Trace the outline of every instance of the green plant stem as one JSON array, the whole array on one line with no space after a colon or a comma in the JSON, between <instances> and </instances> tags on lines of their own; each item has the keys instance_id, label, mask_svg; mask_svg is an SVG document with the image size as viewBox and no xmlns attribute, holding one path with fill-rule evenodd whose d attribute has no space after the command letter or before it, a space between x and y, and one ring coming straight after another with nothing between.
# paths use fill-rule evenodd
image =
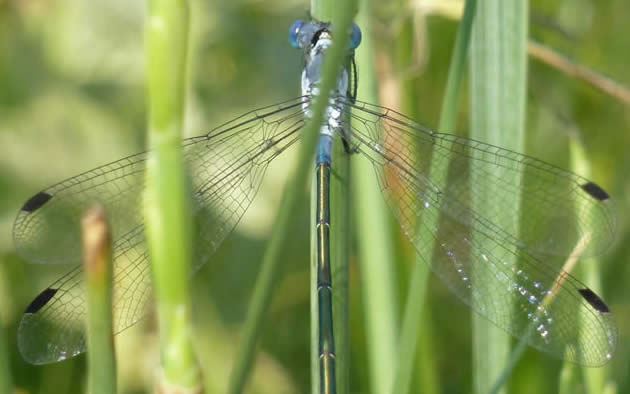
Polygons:
<instances>
[{"instance_id":1,"label":"green plant stem","mask_svg":"<svg viewBox=\"0 0 630 394\"><path fill-rule=\"evenodd\" d=\"M349 269L350 205L349 180L350 172L350 157L345 150L342 143L338 138L334 145L332 158L333 168L331 179L330 192L331 223L330 227L331 239L331 270L334 287L333 298L333 322L335 343L337 390L337 394L345 394L350 392L350 338L349 315Z\"/></svg>"},{"instance_id":2,"label":"green plant stem","mask_svg":"<svg viewBox=\"0 0 630 394\"><path fill-rule=\"evenodd\" d=\"M333 149L333 163L330 189L331 229L331 267L333 291L333 327L335 346L336 387L338 393L349 393L350 356L349 343L349 257L348 244L349 222L349 198L348 187L349 157L341 148L340 142L337 137ZM319 323L317 287L317 265L316 234L312 230L311 236L311 385L313 394L320 392L319 331ZM356 1L337 3L332 0L311 0L311 15L316 19L322 21L332 21L335 31L348 31L356 10ZM322 82L321 92L329 92L335 85L340 65L344 64L349 41L349 35L337 34L332 47L328 52L325 62L330 62L336 65L332 72L332 84L325 89ZM315 214L316 188L312 186L311 199L311 211L313 219ZM318 101L324 98L321 94Z\"/></svg>"},{"instance_id":3,"label":"green plant stem","mask_svg":"<svg viewBox=\"0 0 630 394\"><path fill-rule=\"evenodd\" d=\"M526 92L528 1L507 2L499 0L488 0L479 5L473 28L471 51L471 106L472 117L471 137L495 145L522 152L524 143ZM487 393L509 359L510 339L506 333L479 315L473 313L473 345L474 391L478 393ZM483 207L500 198L488 195L475 195L470 198L479 199L473 205L480 207L481 215L484 211ZM506 218L505 223L496 223L503 228L512 229L518 228L519 217ZM472 276L473 282L492 281L473 269ZM479 174L472 174L471 182L478 184L486 181L486 177ZM513 201L515 206L520 205L520 201Z\"/></svg>"},{"instance_id":4,"label":"green plant stem","mask_svg":"<svg viewBox=\"0 0 630 394\"><path fill-rule=\"evenodd\" d=\"M427 361L434 359L430 338L426 337L430 329L430 321L423 318L430 315L431 309L426 300L428 281L430 277L428 265L424 262L419 262L415 249L407 254L403 249L396 254L402 257L408 263L401 267L399 262L399 272L403 273L402 280L409 278L406 289L406 297L402 305L403 309L399 341L398 364L391 388L391 393L421 392L428 394L434 393L435 371L434 363ZM421 45L417 29L423 22L418 22L417 15L411 14L403 19L396 42L394 60L394 68L397 79L401 112L417 120L420 114L419 110L424 104L418 89L418 85L420 78L419 73L409 71L416 69ZM400 7L406 7L403 1ZM418 227L422 223L419 217ZM423 253L432 251L423 249ZM418 353L418 345L422 351ZM418 386L412 387L413 382Z\"/></svg>"},{"instance_id":5,"label":"green plant stem","mask_svg":"<svg viewBox=\"0 0 630 394\"><path fill-rule=\"evenodd\" d=\"M404 312L401 334L399 363L392 393L403 394L410 392L413 368L417 345L418 333L421 329L421 318L423 314L423 309L427 282L429 275L429 270L426 263L422 261L417 261L412 274ZM464 72L476 6L476 0L467 0L464 12L457 35L449 70L448 78L440 118L439 131L452 132L455 128L460 88ZM431 228L438 228L439 217L427 217L423 215L418 219L426 223L421 222L417 225ZM423 258L431 262L435 249L423 251Z\"/></svg>"},{"instance_id":6,"label":"green plant stem","mask_svg":"<svg viewBox=\"0 0 630 394\"><path fill-rule=\"evenodd\" d=\"M353 202L360 268L362 303L365 313L365 325L368 352L370 385L373 393L387 393L391 388L395 372L398 334L398 295L396 289L396 275L392 249L391 226L388 214L389 210L384 201L371 164L368 160L354 160L352 164L353 194ZM358 22L363 31L363 40L356 53L357 67L360 71L358 90L358 98L373 103L379 103L369 17L371 6L370 1L362 0Z\"/></svg>"},{"instance_id":7,"label":"green plant stem","mask_svg":"<svg viewBox=\"0 0 630 394\"><path fill-rule=\"evenodd\" d=\"M349 218L350 204L349 183L350 157L345 151L340 140L337 136L333 145L331 178L330 185L330 255L333 292L332 304L333 308L333 327L335 346L335 372L337 393L342 394L349 393L350 357L349 300L349 245L350 223ZM316 290L317 282L317 267L316 232L312 230L311 235L312 254L311 275L311 332L319 332L319 320ZM324 21L335 21L336 16L341 10L334 1L328 0L323 1L319 0L311 3L313 18ZM312 378L319 382L319 357L318 340L312 336L311 350ZM312 175L311 202L311 223L315 223L316 217L316 178Z\"/></svg>"},{"instance_id":8,"label":"green plant stem","mask_svg":"<svg viewBox=\"0 0 630 394\"><path fill-rule=\"evenodd\" d=\"M407 297L403 316L400 340L400 350L398 360L398 366L390 393L396 393L405 394L410 392L416 356L417 344L422 328L423 307L425 298L426 288L430 271L425 262L417 262L414 267L410 281L410 285Z\"/></svg>"},{"instance_id":9,"label":"green plant stem","mask_svg":"<svg viewBox=\"0 0 630 394\"><path fill-rule=\"evenodd\" d=\"M339 65L343 62L347 40L339 39L329 51L323 66L323 77L320 95L312 105L312 117L302 131L302 138L297 166L293 168L286 187L287 193L284 193L281 208L276 219L273 233L264 257L261 270L255 286L245 325L242 343L239 349L229 383L228 393L235 394L242 392L251 369L255 348L271 298L283 260L281 254L284 244L288 238L291 220L296 215L300 194L293 191L302 189L303 181L307 176L312 168L315 148L318 138L319 125L321 124L330 92L336 82L336 76ZM349 26L351 19L351 13L342 13L340 20L340 26ZM319 382L318 378L314 381Z\"/></svg>"},{"instance_id":10,"label":"green plant stem","mask_svg":"<svg viewBox=\"0 0 630 394\"><path fill-rule=\"evenodd\" d=\"M495 382L493 383L491 389L487 391L490 394L498 394L505 384L506 384L509 377L524 353L527 350L528 346L527 342L525 340L521 339L516 346L511 352L509 360L504 364L501 373L495 378Z\"/></svg>"},{"instance_id":11,"label":"green plant stem","mask_svg":"<svg viewBox=\"0 0 630 394\"><path fill-rule=\"evenodd\" d=\"M560 370L558 390L558 394L569 394L579 392L579 387L581 387L581 383L577 367L571 363L565 362L561 370Z\"/></svg>"},{"instance_id":12,"label":"green plant stem","mask_svg":"<svg viewBox=\"0 0 630 394\"><path fill-rule=\"evenodd\" d=\"M201 390L201 377L191 340L192 329L189 278L192 255L192 227L189 186L187 180L180 142L182 131L185 93L189 14L188 3L184 0L150 0L148 6L149 13L146 24L146 38L149 116L148 140L151 149L147 161L145 202L146 237L151 258L160 332L160 350L162 369L160 386L162 390L197 392Z\"/></svg>"},{"instance_id":13,"label":"green plant stem","mask_svg":"<svg viewBox=\"0 0 630 394\"><path fill-rule=\"evenodd\" d=\"M598 368L581 367L581 370L584 377L585 393L604 393L608 379L609 369L608 365ZM580 260L580 270L588 288L589 288L600 294L602 289L600 272L599 270L601 266L595 257ZM576 138L572 138L569 145L570 149L571 165L572 169L577 173L589 178L591 173L591 166L588 160L582 144ZM565 369L569 368L578 369L572 363L565 361ZM576 217L580 215L588 215L588 212L583 212L576 207ZM581 330L588 329L585 327L580 327Z\"/></svg>"},{"instance_id":14,"label":"green plant stem","mask_svg":"<svg viewBox=\"0 0 630 394\"><path fill-rule=\"evenodd\" d=\"M477 0L466 0L462 17L458 30L452 57L450 64L448 77L442 104L439 123L439 130L443 132L454 132L457 119L459 95L462 79L464 75L473 24L477 6Z\"/></svg>"},{"instance_id":15,"label":"green plant stem","mask_svg":"<svg viewBox=\"0 0 630 394\"><path fill-rule=\"evenodd\" d=\"M84 216L82 226L84 265L87 301L87 325L86 329L88 353L88 392L92 394L112 394L116 392L116 365L113 338L112 298L113 268L111 244L111 233L102 207L96 207L89 210Z\"/></svg>"},{"instance_id":16,"label":"green plant stem","mask_svg":"<svg viewBox=\"0 0 630 394\"><path fill-rule=\"evenodd\" d=\"M392 387L392 392L419 392L427 394L437 393L435 383L437 379L434 350L431 340L431 307L427 299L427 288L430 278L429 268L425 262L420 262L414 250L410 253L403 249L399 255L405 256L406 263L403 270L398 271L404 273L402 280L408 279L405 301L401 304L403 308L399 345L398 366ZM421 27L426 21L419 21L417 15L411 14L404 18L402 29L397 40L395 60L400 94L400 110L413 119L420 119L420 110L426 103L422 100L425 96L420 94L418 87L421 78L419 73L412 71L417 69L423 40ZM423 249L423 253L431 253L431 250Z\"/></svg>"}]
</instances>

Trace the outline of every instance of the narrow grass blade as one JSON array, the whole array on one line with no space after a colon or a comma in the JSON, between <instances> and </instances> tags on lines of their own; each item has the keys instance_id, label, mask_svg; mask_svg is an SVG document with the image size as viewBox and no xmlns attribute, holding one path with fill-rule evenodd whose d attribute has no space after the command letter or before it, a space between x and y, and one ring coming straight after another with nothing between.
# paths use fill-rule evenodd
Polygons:
<instances>
[{"instance_id":1,"label":"narrow grass blade","mask_svg":"<svg viewBox=\"0 0 630 394\"><path fill-rule=\"evenodd\" d=\"M595 394L604 392L608 382L609 370L609 365L598 368L581 367L581 371L584 377L585 393ZM599 269L601 266L596 258L588 258L580 260L580 267L579 271L583 274L584 282L589 288L600 294L602 293L601 279ZM574 138L570 140L570 154L572 163L572 167L575 172L589 178L591 173L590 166L582 145L579 141ZM566 361L563 369L572 368L577 370L577 367ZM576 210L576 215L582 213Z\"/></svg>"},{"instance_id":2,"label":"narrow grass blade","mask_svg":"<svg viewBox=\"0 0 630 394\"><path fill-rule=\"evenodd\" d=\"M341 142L338 137L333 147L332 168L332 173L330 189L330 213L331 225L330 230L331 238L330 252L333 289L333 327L335 346L336 389L339 394L349 393L350 385L350 339L349 316L349 264L350 204L349 183L350 157L345 151ZM312 1L312 16L319 20L334 20L342 10L332 0ZM318 316L315 287L317 279L315 239L316 233L312 232L311 244L313 245L312 251L311 278L311 310L312 316ZM318 345L316 340L311 341L313 379L319 381ZM317 317L311 319L312 333L319 331L319 322ZM314 205L316 199L315 176L313 178L311 200ZM313 224L315 219L316 211L312 205L311 215ZM350 3L340 7L352 7Z\"/></svg>"},{"instance_id":3,"label":"narrow grass blade","mask_svg":"<svg viewBox=\"0 0 630 394\"><path fill-rule=\"evenodd\" d=\"M349 271L350 203L349 183L350 169L350 157L344 149L342 142L337 140L333 148L333 174L330 187L331 229L331 267L334 287L333 298L333 313L334 319L333 323L335 339L337 390L338 394L346 394L350 392L350 338L349 315Z\"/></svg>"},{"instance_id":4,"label":"narrow grass blade","mask_svg":"<svg viewBox=\"0 0 630 394\"><path fill-rule=\"evenodd\" d=\"M571 363L565 362L560 372L559 377L559 385L558 394L569 394L573 393L578 392L581 385L580 377L577 369L575 365Z\"/></svg>"},{"instance_id":5,"label":"narrow grass blade","mask_svg":"<svg viewBox=\"0 0 630 394\"><path fill-rule=\"evenodd\" d=\"M86 329L88 349L88 392L92 394L111 394L116 393L116 364L113 339L112 294L113 282L113 268L110 230L102 207L97 206L87 212L84 216L82 224L84 267L87 298L87 316Z\"/></svg>"},{"instance_id":6,"label":"narrow grass blade","mask_svg":"<svg viewBox=\"0 0 630 394\"><path fill-rule=\"evenodd\" d=\"M190 200L190 190L187 180L180 142L182 133L185 91L189 16L188 1L150 0L148 6L148 13L146 29L146 44L149 114L148 140L151 149L147 161L145 201L144 201L147 241L151 259L160 333L161 376L158 384L161 390L170 390L180 392L201 392L201 377L190 336L192 332L189 276L192 257L192 226Z\"/></svg>"},{"instance_id":7,"label":"narrow grass blade","mask_svg":"<svg viewBox=\"0 0 630 394\"><path fill-rule=\"evenodd\" d=\"M497 0L490 0L479 4L473 28L471 51L471 114L472 118L471 137L495 145L522 152L524 139L526 94L528 1L508 2ZM510 338L506 333L480 316L473 314L473 345L474 391L478 393L487 393L507 362L510 349ZM476 204L482 207L494 200L491 196L477 195L470 198L480 199ZM519 218L515 217L511 223L496 223L502 227L509 229L517 229ZM473 272L473 282L481 282L493 280ZM484 183L483 177L472 176L470 182ZM514 205L519 205L520 201L513 201Z\"/></svg>"},{"instance_id":8,"label":"narrow grass blade","mask_svg":"<svg viewBox=\"0 0 630 394\"><path fill-rule=\"evenodd\" d=\"M400 350L399 363L392 393L409 393L411 384L413 367L415 357L419 330L421 330L421 319L423 312L426 285L429 275L429 270L426 263L418 260L414 268L407 297L403 320L400 345ZM449 69L448 79L442 106L439 129L445 132L452 132L455 127L461 82L465 71L465 66L476 7L476 0L467 0L458 32ZM423 256L427 261L431 261L434 250L427 250ZM427 226L437 228L439 223L428 223ZM431 220L420 216L419 220Z\"/></svg>"},{"instance_id":9,"label":"narrow grass blade","mask_svg":"<svg viewBox=\"0 0 630 394\"><path fill-rule=\"evenodd\" d=\"M349 260L348 241L349 225L348 179L349 159L340 147L340 141L336 141L333 153L333 162L330 200L331 212L331 264L333 291L333 324L336 352L336 386L339 393L349 393L350 354L349 327ZM319 332L319 321L317 299L317 255L315 245L316 234L311 230L311 374L312 393L320 393ZM348 31L356 10L356 1L337 2L330 0L311 0L311 14L315 19L323 21L332 21L335 31ZM321 92L329 92L334 85L340 65L344 63L349 37L348 35L338 34L325 62L336 66L331 71L331 85L322 85ZM315 212L314 205L316 188L312 186L311 199L311 215L313 224ZM325 70L324 77L329 77ZM314 116L313 120L322 119ZM323 101L323 95L318 98Z\"/></svg>"},{"instance_id":10,"label":"narrow grass blade","mask_svg":"<svg viewBox=\"0 0 630 394\"><path fill-rule=\"evenodd\" d=\"M415 253L408 256L408 262L405 273L410 272L408 283L406 298L401 304L403 308L397 358L397 365L389 393L399 393L403 394L413 392L431 393L431 389L425 385L424 379L420 377L413 379L417 367L428 374L433 374L435 371L431 364L427 366L415 361L420 359L419 354L423 357L433 358L428 348L424 348L418 354L418 343L426 333L427 321L422 319L429 313L429 309L425 302L426 298L426 289L430 275L429 267L424 262L420 262ZM413 68L415 59L412 55L418 51L418 44L415 32L418 14L411 14L405 17L396 40L395 70L408 70ZM410 73L399 72L398 90L400 94L400 107L403 112L414 118L422 104L416 87L415 78L411 77L404 77ZM417 387L412 388L412 382L416 381ZM400 280L407 280L406 276Z\"/></svg>"},{"instance_id":11,"label":"narrow grass blade","mask_svg":"<svg viewBox=\"0 0 630 394\"><path fill-rule=\"evenodd\" d=\"M312 117L302 131L302 138L297 166L293 169L286 187L278 216L275 223L275 229L264 256L261 270L255 286L245 325L242 344L239 349L231 376L228 392L234 394L242 392L244 388L251 369L256 344L271 298L283 260L281 256L281 252L288 237L290 222L295 215L301 194L295 191L302 190L303 181L307 176L312 167L315 148L318 136L319 126L323 118L330 90L334 87L338 67L343 61L345 51L344 40L340 38L333 46L329 52L323 66L323 77L320 96L316 99L313 105ZM345 12L340 19L339 26L348 28L351 20L350 12ZM319 379L313 379L314 385ZM317 338L316 332L311 336Z\"/></svg>"},{"instance_id":12,"label":"narrow grass blade","mask_svg":"<svg viewBox=\"0 0 630 394\"><path fill-rule=\"evenodd\" d=\"M396 274L393 259L391 226L388 214L389 210L384 200L370 163L366 160L359 159L352 162L354 225L357 233L358 251L360 266L360 280L362 304L365 312L365 324L371 393L386 393L390 391L395 372L396 360L398 349L398 295L396 289ZM358 21L363 33L363 40L356 54L356 60L360 75L358 87L358 98L373 103L379 103L378 95L369 17L372 3L368 0L362 0Z\"/></svg>"}]
</instances>

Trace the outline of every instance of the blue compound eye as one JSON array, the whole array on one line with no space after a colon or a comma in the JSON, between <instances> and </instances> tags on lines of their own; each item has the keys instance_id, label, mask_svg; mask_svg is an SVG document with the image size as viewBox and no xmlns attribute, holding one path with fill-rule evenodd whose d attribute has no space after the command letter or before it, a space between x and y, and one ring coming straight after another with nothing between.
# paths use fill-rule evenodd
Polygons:
<instances>
[{"instance_id":1,"label":"blue compound eye","mask_svg":"<svg viewBox=\"0 0 630 394\"><path fill-rule=\"evenodd\" d=\"M350 48L352 49L356 49L359 45L361 42L362 38L362 34L360 28L355 24L353 24L352 29L350 41Z\"/></svg>"},{"instance_id":2,"label":"blue compound eye","mask_svg":"<svg viewBox=\"0 0 630 394\"><path fill-rule=\"evenodd\" d=\"M298 35L298 34L300 30L303 26L305 22L301 20L297 20L290 28L289 35L289 41L291 45L295 48L299 48Z\"/></svg>"}]
</instances>

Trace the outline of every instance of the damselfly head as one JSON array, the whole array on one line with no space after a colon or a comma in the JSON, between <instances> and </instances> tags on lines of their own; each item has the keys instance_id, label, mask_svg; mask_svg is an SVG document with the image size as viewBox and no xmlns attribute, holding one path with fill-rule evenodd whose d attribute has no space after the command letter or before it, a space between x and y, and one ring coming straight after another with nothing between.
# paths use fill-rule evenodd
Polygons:
<instances>
[{"instance_id":1,"label":"damselfly head","mask_svg":"<svg viewBox=\"0 0 630 394\"><path fill-rule=\"evenodd\" d=\"M331 39L333 29L330 23L313 21L308 22L300 20L298 20L290 27L289 36L289 41L294 48L306 49L310 46L315 46L318 41L323 38ZM350 33L350 49L356 49L360 43L362 38L361 29L353 22Z\"/></svg>"}]
</instances>

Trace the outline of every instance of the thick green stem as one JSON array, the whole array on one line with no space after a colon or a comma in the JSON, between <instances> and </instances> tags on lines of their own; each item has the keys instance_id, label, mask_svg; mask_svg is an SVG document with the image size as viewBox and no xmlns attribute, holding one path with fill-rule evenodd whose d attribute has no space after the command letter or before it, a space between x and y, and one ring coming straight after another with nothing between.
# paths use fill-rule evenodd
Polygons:
<instances>
[{"instance_id":1,"label":"thick green stem","mask_svg":"<svg viewBox=\"0 0 630 394\"><path fill-rule=\"evenodd\" d=\"M472 111L471 137L495 145L522 152L524 144L527 66L527 43L528 5L527 1L514 1L488 0L479 4L473 28L473 37L471 49L471 97ZM473 314L473 348L474 387L476 393L487 393L508 361L510 349L510 338L505 332L477 314ZM480 194L471 197L479 200L473 205L481 208L479 213L483 214L483 207L493 201L497 201L497 197ZM495 223L503 228L518 228L519 218L506 216L506 223ZM496 279L492 277L486 278L481 273L473 271L472 278L474 282L485 283ZM472 175L471 182L477 184L485 182L487 177ZM519 206L521 201L516 200L513 204Z\"/></svg>"},{"instance_id":2,"label":"thick green stem","mask_svg":"<svg viewBox=\"0 0 630 394\"><path fill-rule=\"evenodd\" d=\"M171 1L163 0L150 0L146 27L146 44L149 114L149 143L151 151L147 160L145 207L146 235L151 258L159 324L162 371L162 380L160 384L164 390L185 390L191 392L201 391L201 377L191 340L192 329L189 278L192 255L192 227L189 186L187 180L180 142L182 133L186 79L186 69L189 15L188 3L184 0Z\"/></svg>"}]
</instances>

